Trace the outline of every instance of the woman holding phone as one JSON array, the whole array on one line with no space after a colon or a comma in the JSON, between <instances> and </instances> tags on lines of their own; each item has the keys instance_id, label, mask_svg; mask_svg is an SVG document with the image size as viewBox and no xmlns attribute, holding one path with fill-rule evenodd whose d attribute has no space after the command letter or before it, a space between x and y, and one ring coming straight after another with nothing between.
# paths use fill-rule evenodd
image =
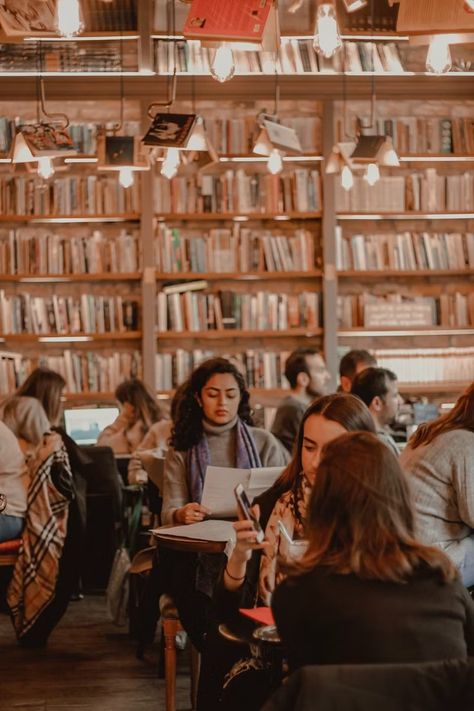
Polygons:
<instances>
[{"instance_id":1,"label":"woman holding phone","mask_svg":"<svg viewBox=\"0 0 474 711\"><path fill-rule=\"evenodd\" d=\"M201 363L192 373L179 401L165 462L162 517L163 522L186 525L202 521L209 512L200 503L208 464L225 467L251 468L269 466L284 466L288 455L276 438L267 431L252 426L249 404L249 395L242 375L231 362L223 358L214 358ZM168 583L179 612L181 621L196 648L201 651L207 630L214 584L221 572L222 556L197 556L193 554L179 555L173 553Z\"/></svg>"}]
</instances>

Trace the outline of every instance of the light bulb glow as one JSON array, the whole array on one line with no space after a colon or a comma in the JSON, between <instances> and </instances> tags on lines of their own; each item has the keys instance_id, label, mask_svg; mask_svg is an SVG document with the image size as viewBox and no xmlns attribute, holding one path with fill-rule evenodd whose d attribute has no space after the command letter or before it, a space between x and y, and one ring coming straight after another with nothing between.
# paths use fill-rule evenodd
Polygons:
<instances>
[{"instance_id":1,"label":"light bulb glow","mask_svg":"<svg viewBox=\"0 0 474 711\"><path fill-rule=\"evenodd\" d=\"M374 163L369 163L367 167L366 173L364 176L364 178L371 187L380 179L380 173L378 165Z\"/></svg>"},{"instance_id":2,"label":"light bulb glow","mask_svg":"<svg viewBox=\"0 0 474 711\"><path fill-rule=\"evenodd\" d=\"M124 188L128 188L132 186L134 182L134 175L131 166L122 166L119 171L119 181L120 185Z\"/></svg>"},{"instance_id":3,"label":"light bulb glow","mask_svg":"<svg viewBox=\"0 0 474 711\"><path fill-rule=\"evenodd\" d=\"M431 38L426 60L426 70L432 73L440 74L449 72L452 66L452 61L450 49L447 37L443 35L436 35Z\"/></svg>"},{"instance_id":4,"label":"light bulb glow","mask_svg":"<svg viewBox=\"0 0 474 711\"><path fill-rule=\"evenodd\" d=\"M83 27L79 0L57 0L56 5L56 9L55 22L58 33L65 37L72 37L78 34L82 31Z\"/></svg>"},{"instance_id":5,"label":"light bulb glow","mask_svg":"<svg viewBox=\"0 0 474 711\"><path fill-rule=\"evenodd\" d=\"M199 151L207 151L207 138L202 117L198 116L194 127L186 145L186 150Z\"/></svg>"},{"instance_id":6,"label":"light bulb glow","mask_svg":"<svg viewBox=\"0 0 474 711\"><path fill-rule=\"evenodd\" d=\"M320 54L326 58L331 58L342 46L342 41L339 30L334 6L327 3L320 5L317 12L315 32L313 42L314 49Z\"/></svg>"},{"instance_id":7,"label":"light bulb glow","mask_svg":"<svg viewBox=\"0 0 474 711\"><path fill-rule=\"evenodd\" d=\"M273 149L271 152L267 162L267 167L269 172L274 175L278 174L282 171L283 167L283 163L281 153L277 149Z\"/></svg>"},{"instance_id":8,"label":"light bulb glow","mask_svg":"<svg viewBox=\"0 0 474 711\"><path fill-rule=\"evenodd\" d=\"M348 191L352 188L354 184L354 180L352 172L350 168L347 165L343 167L341 175L341 185L344 190Z\"/></svg>"},{"instance_id":9,"label":"light bulb glow","mask_svg":"<svg viewBox=\"0 0 474 711\"><path fill-rule=\"evenodd\" d=\"M165 155L161 168L161 174L168 179L171 179L176 176L179 167L180 161L180 156L178 148L168 148Z\"/></svg>"},{"instance_id":10,"label":"light bulb glow","mask_svg":"<svg viewBox=\"0 0 474 711\"><path fill-rule=\"evenodd\" d=\"M464 8L466 11L467 12L474 12L474 0L464 0Z\"/></svg>"},{"instance_id":11,"label":"light bulb glow","mask_svg":"<svg viewBox=\"0 0 474 711\"><path fill-rule=\"evenodd\" d=\"M234 60L232 50L228 47L224 46L220 46L216 52L210 68L212 77L221 83L231 79L234 76L235 70Z\"/></svg>"},{"instance_id":12,"label":"light bulb glow","mask_svg":"<svg viewBox=\"0 0 474 711\"><path fill-rule=\"evenodd\" d=\"M38 163L37 172L38 176L39 176L46 180L50 178L55 172L53 163L51 157L42 157L38 158Z\"/></svg>"}]
</instances>

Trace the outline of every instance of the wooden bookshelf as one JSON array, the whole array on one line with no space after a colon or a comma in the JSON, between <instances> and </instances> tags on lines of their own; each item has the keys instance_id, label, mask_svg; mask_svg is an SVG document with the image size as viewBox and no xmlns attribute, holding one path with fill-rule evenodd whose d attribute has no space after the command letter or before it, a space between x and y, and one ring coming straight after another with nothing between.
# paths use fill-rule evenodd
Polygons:
<instances>
[{"instance_id":1,"label":"wooden bookshelf","mask_svg":"<svg viewBox=\"0 0 474 711\"><path fill-rule=\"evenodd\" d=\"M337 334L341 337L351 338L352 337L383 337L387 336L394 337L417 336L419 337L430 336L474 336L474 328L455 328L457 327L448 328L441 326L432 326L424 328L404 328L406 327L397 328L373 329L369 327L358 327L339 329Z\"/></svg>"},{"instance_id":2,"label":"wooden bookshelf","mask_svg":"<svg viewBox=\"0 0 474 711\"><path fill-rule=\"evenodd\" d=\"M413 395L451 394L460 394L472 383L463 381L442 381L438 382L432 382L398 383L399 390L402 394Z\"/></svg>"},{"instance_id":3,"label":"wooden bookshelf","mask_svg":"<svg viewBox=\"0 0 474 711\"><path fill-rule=\"evenodd\" d=\"M84 391L86 392L74 393L66 392L64 396L66 402L75 404L78 403L102 403L100 402L108 403L115 402L116 398L113 392L94 392Z\"/></svg>"}]
</instances>

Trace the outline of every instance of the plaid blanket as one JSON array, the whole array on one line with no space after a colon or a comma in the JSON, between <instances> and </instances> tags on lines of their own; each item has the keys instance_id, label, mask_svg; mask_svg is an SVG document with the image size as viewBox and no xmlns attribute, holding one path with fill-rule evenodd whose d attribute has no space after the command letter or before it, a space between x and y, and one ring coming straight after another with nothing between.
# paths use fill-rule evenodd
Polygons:
<instances>
[{"instance_id":1,"label":"plaid blanket","mask_svg":"<svg viewBox=\"0 0 474 711\"><path fill-rule=\"evenodd\" d=\"M54 596L60 560L66 534L69 500L74 489L71 470L66 450L59 435L50 433L45 438L32 466L33 473L28 492L27 510L21 546L7 594L7 600L18 640L32 627L42 612L52 600Z\"/></svg>"}]
</instances>

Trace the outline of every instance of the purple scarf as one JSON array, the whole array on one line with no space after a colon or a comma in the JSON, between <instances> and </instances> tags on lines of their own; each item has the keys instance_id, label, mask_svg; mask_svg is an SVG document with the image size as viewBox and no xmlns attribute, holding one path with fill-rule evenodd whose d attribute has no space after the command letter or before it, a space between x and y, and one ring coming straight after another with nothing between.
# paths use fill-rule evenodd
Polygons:
<instances>
[{"instance_id":1,"label":"purple scarf","mask_svg":"<svg viewBox=\"0 0 474 711\"><path fill-rule=\"evenodd\" d=\"M191 501L201 503L203 487L207 466L212 463L210 460L210 455L207 437L204 432L204 434L200 441L190 450L187 469L189 490L191 495ZM235 427L236 440L235 451L236 453L234 467L248 469L261 467L262 465L254 440L249 427L238 417Z\"/></svg>"}]
</instances>

